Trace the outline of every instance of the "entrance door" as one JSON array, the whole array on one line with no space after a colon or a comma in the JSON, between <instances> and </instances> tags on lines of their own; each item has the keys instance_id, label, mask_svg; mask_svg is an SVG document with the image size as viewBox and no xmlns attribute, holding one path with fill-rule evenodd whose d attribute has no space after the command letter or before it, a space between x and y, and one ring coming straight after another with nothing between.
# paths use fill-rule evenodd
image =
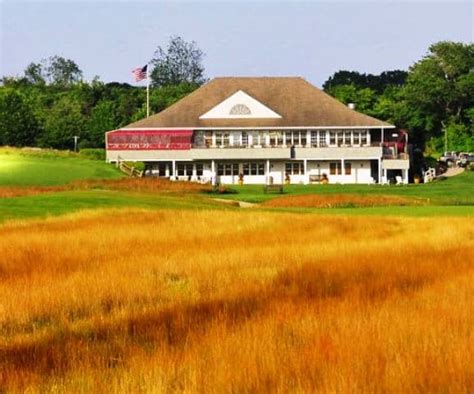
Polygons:
<instances>
[{"instance_id":1,"label":"entrance door","mask_svg":"<svg viewBox=\"0 0 474 394\"><path fill-rule=\"evenodd\" d=\"M172 169L171 163L167 162L159 162L158 167L158 176L161 177L169 177L171 174Z\"/></svg>"}]
</instances>

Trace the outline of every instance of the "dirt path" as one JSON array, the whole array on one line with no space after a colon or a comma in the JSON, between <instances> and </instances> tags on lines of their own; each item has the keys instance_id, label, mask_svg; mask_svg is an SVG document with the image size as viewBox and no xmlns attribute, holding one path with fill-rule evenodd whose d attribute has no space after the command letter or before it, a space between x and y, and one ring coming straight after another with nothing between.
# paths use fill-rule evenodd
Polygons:
<instances>
[{"instance_id":1,"label":"dirt path","mask_svg":"<svg viewBox=\"0 0 474 394\"><path fill-rule=\"evenodd\" d=\"M239 206L241 208L250 208L256 205L256 204L243 201L231 200L223 199L219 198L215 198L212 200L227 204L235 206Z\"/></svg>"},{"instance_id":2,"label":"dirt path","mask_svg":"<svg viewBox=\"0 0 474 394\"><path fill-rule=\"evenodd\" d=\"M453 168L448 168L446 172L440 175L443 177L450 177L458 175L464 171L464 168L458 167L451 167Z\"/></svg>"}]
</instances>

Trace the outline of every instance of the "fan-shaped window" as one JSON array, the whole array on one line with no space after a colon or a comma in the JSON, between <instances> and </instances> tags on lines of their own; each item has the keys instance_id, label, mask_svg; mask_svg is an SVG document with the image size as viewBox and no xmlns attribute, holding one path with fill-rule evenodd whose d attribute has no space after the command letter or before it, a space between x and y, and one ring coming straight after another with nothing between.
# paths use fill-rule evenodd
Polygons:
<instances>
[{"instance_id":1,"label":"fan-shaped window","mask_svg":"<svg viewBox=\"0 0 474 394\"><path fill-rule=\"evenodd\" d=\"M229 114L232 115L251 115L251 111L250 110L246 105L242 104L235 104L230 110Z\"/></svg>"}]
</instances>

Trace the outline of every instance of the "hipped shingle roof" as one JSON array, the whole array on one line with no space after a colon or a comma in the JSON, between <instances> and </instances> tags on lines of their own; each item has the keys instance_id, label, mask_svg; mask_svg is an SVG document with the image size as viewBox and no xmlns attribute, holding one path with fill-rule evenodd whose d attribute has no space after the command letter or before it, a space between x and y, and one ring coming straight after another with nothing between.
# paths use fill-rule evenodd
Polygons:
<instances>
[{"instance_id":1,"label":"hipped shingle roof","mask_svg":"<svg viewBox=\"0 0 474 394\"><path fill-rule=\"evenodd\" d=\"M297 77L222 77L213 79L195 91L168 108L159 113L128 125L123 128L193 128L210 127L214 128L225 127L359 127L387 127L394 126L351 109L301 78ZM216 106L239 90L243 91L282 116L277 119L200 119L199 117Z\"/></svg>"}]
</instances>

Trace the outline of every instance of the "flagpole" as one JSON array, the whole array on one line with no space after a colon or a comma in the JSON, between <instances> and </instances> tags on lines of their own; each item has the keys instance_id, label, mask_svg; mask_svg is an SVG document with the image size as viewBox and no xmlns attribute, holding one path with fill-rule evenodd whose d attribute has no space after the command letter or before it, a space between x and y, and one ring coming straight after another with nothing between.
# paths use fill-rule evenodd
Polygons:
<instances>
[{"instance_id":1,"label":"flagpole","mask_svg":"<svg viewBox=\"0 0 474 394\"><path fill-rule=\"evenodd\" d=\"M147 63L147 117L149 117L149 83L150 85L149 80L149 70L148 72L149 68Z\"/></svg>"}]
</instances>

